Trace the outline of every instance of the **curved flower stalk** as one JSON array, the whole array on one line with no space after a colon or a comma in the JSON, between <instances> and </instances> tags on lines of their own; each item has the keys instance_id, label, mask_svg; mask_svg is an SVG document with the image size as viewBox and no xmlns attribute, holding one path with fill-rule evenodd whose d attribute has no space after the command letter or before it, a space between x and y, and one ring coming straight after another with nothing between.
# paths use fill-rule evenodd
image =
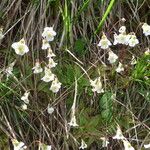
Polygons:
<instances>
[{"instance_id":1,"label":"curved flower stalk","mask_svg":"<svg viewBox=\"0 0 150 150\"><path fill-rule=\"evenodd\" d=\"M118 56L114 53L111 51L108 52L109 55L108 60L111 64L115 63L118 58Z\"/></svg>"},{"instance_id":2,"label":"curved flower stalk","mask_svg":"<svg viewBox=\"0 0 150 150\"><path fill-rule=\"evenodd\" d=\"M32 69L34 74L37 74L42 72L43 70L38 60L37 60L34 67Z\"/></svg>"},{"instance_id":3,"label":"curved flower stalk","mask_svg":"<svg viewBox=\"0 0 150 150\"><path fill-rule=\"evenodd\" d=\"M101 77L97 77L95 80L91 80L90 83L93 88L92 90L93 92L102 93L104 92L103 87L102 89Z\"/></svg>"},{"instance_id":4,"label":"curved flower stalk","mask_svg":"<svg viewBox=\"0 0 150 150\"><path fill-rule=\"evenodd\" d=\"M44 39L42 41L42 49L45 50L51 47L50 46L50 45L48 41Z\"/></svg>"},{"instance_id":5,"label":"curved flower stalk","mask_svg":"<svg viewBox=\"0 0 150 150\"><path fill-rule=\"evenodd\" d=\"M29 99L28 99L30 92L26 91L22 97L21 98L22 102L23 100L25 104L29 104Z\"/></svg>"},{"instance_id":6,"label":"curved flower stalk","mask_svg":"<svg viewBox=\"0 0 150 150\"><path fill-rule=\"evenodd\" d=\"M21 55L21 56L28 52L29 50L28 46L25 44L25 40L23 39L22 39L18 42L16 42L11 45L11 47L15 50L16 54Z\"/></svg>"},{"instance_id":7,"label":"curved flower stalk","mask_svg":"<svg viewBox=\"0 0 150 150\"><path fill-rule=\"evenodd\" d=\"M87 147L87 145L83 139L81 141L81 147L80 145L79 149L86 149Z\"/></svg>"},{"instance_id":8,"label":"curved flower stalk","mask_svg":"<svg viewBox=\"0 0 150 150\"><path fill-rule=\"evenodd\" d=\"M55 76L52 72L50 68L46 67L45 66L44 72L45 74L43 78L40 79L44 81L44 82L48 82L53 81Z\"/></svg>"},{"instance_id":9,"label":"curved flower stalk","mask_svg":"<svg viewBox=\"0 0 150 150\"><path fill-rule=\"evenodd\" d=\"M46 39L48 42L53 41L55 36L56 36L56 33L53 29L53 27L45 27L43 33L42 32L42 37Z\"/></svg>"},{"instance_id":10,"label":"curved flower stalk","mask_svg":"<svg viewBox=\"0 0 150 150\"><path fill-rule=\"evenodd\" d=\"M142 25L143 33L145 36L149 36L150 34L150 25L149 25L146 23L145 23Z\"/></svg>"},{"instance_id":11,"label":"curved flower stalk","mask_svg":"<svg viewBox=\"0 0 150 150\"><path fill-rule=\"evenodd\" d=\"M111 46L112 45L110 41L109 41L104 33L103 33L102 37L99 43L98 42L98 46L99 46L103 49L108 49L110 45Z\"/></svg>"},{"instance_id":12,"label":"curved flower stalk","mask_svg":"<svg viewBox=\"0 0 150 150\"><path fill-rule=\"evenodd\" d=\"M24 150L28 147L22 142L19 142L15 139L12 139L12 143L14 147L14 150Z\"/></svg>"},{"instance_id":13,"label":"curved flower stalk","mask_svg":"<svg viewBox=\"0 0 150 150\"><path fill-rule=\"evenodd\" d=\"M76 104L77 90L77 80L75 77L75 91L73 103L71 109L71 119L69 123L68 124L72 127L78 127L79 126L76 121L75 110L76 112L75 107L76 109Z\"/></svg>"},{"instance_id":14,"label":"curved flower stalk","mask_svg":"<svg viewBox=\"0 0 150 150\"><path fill-rule=\"evenodd\" d=\"M124 71L124 69L122 63L119 62L119 64L117 68L116 67L116 72L118 72L119 73Z\"/></svg>"},{"instance_id":15,"label":"curved flower stalk","mask_svg":"<svg viewBox=\"0 0 150 150\"><path fill-rule=\"evenodd\" d=\"M59 82L57 77L56 76L52 82L50 89L53 93L57 93L61 87L61 83Z\"/></svg>"},{"instance_id":16,"label":"curved flower stalk","mask_svg":"<svg viewBox=\"0 0 150 150\"><path fill-rule=\"evenodd\" d=\"M126 27L125 26L121 26L119 29L119 33L123 33L121 34L126 33Z\"/></svg>"}]
</instances>

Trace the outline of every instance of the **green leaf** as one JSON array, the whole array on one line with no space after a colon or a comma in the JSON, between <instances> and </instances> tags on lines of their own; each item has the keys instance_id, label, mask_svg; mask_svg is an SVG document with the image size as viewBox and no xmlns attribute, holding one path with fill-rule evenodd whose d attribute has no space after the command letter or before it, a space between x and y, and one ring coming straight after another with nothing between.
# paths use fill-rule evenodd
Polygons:
<instances>
[{"instance_id":1,"label":"green leaf","mask_svg":"<svg viewBox=\"0 0 150 150\"><path fill-rule=\"evenodd\" d=\"M102 99L101 97L99 102L100 110L102 117L105 121L109 122L112 116L112 95L114 95L110 92L106 92L102 97Z\"/></svg>"},{"instance_id":2,"label":"green leaf","mask_svg":"<svg viewBox=\"0 0 150 150\"><path fill-rule=\"evenodd\" d=\"M86 53L85 42L83 39L78 39L75 43L74 49L76 53L80 55L84 55Z\"/></svg>"}]
</instances>

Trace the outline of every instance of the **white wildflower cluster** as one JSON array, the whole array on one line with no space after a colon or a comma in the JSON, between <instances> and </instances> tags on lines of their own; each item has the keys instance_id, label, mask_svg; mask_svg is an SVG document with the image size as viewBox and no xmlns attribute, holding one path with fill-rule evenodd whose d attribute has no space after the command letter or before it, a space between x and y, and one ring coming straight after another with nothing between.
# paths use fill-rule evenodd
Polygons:
<instances>
[{"instance_id":1,"label":"white wildflower cluster","mask_svg":"<svg viewBox=\"0 0 150 150\"><path fill-rule=\"evenodd\" d=\"M124 148L126 150L135 150L133 146L132 148L132 146L128 140L124 137L120 128L118 124L117 130L116 133L116 134L113 138L113 139L120 140L123 142Z\"/></svg>"},{"instance_id":2,"label":"white wildflower cluster","mask_svg":"<svg viewBox=\"0 0 150 150\"><path fill-rule=\"evenodd\" d=\"M20 142L16 139L12 139L12 143L14 147L14 150L24 150L28 147L22 142Z\"/></svg>"},{"instance_id":3,"label":"white wildflower cluster","mask_svg":"<svg viewBox=\"0 0 150 150\"><path fill-rule=\"evenodd\" d=\"M136 36L135 37L135 33L130 34L132 33L127 34L126 31L126 27L125 26L121 26L119 29L119 33L118 36L115 32L114 37L114 44L113 42L114 45L119 44L130 45L128 46L133 47L139 43L139 42Z\"/></svg>"},{"instance_id":4,"label":"white wildflower cluster","mask_svg":"<svg viewBox=\"0 0 150 150\"><path fill-rule=\"evenodd\" d=\"M131 47L135 47L138 43L139 45L139 41L136 36L134 32L127 34L126 32L126 28L125 26L121 26L118 31L119 34L115 33L114 34L114 39L113 44L111 42L106 36L103 32L103 34L100 41L99 40L98 46L102 48L103 49L108 49L108 60L110 64L115 64L118 59L118 57L110 48L111 45L117 45L118 44L127 45ZM101 93L103 90L101 92L100 88L101 90L101 83L96 81L96 80L94 81L89 81L91 82L91 86L93 87L92 91L97 91L97 93ZM143 31L143 32L145 35L146 36L150 35L150 26L146 23L144 23L142 27ZM124 71L124 68L122 63L120 62L118 62L118 65L116 69L115 69L117 73L120 73ZM131 65L135 65L136 64L136 60L134 56L133 56L131 61ZM149 51L146 51L145 54L149 54ZM99 85L97 84L94 83L99 83ZM98 89L99 86L99 91Z\"/></svg>"},{"instance_id":5,"label":"white wildflower cluster","mask_svg":"<svg viewBox=\"0 0 150 150\"><path fill-rule=\"evenodd\" d=\"M139 41L136 36L134 32L132 33L127 34L126 31L126 27L125 26L121 26L119 29L119 34L114 33L114 41L113 45L121 44L125 45L129 45L131 47L135 47L139 42Z\"/></svg>"},{"instance_id":6,"label":"white wildflower cluster","mask_svg":"<svg viewBox=\"0 0 150 150\"><path fill-rule=\"evenodd\" d=\"M126 32L126 28L125 26L121 26L119 29L119 34L115 33L114 34L114 40L113 45L121 44L126 45L130 45L128 46L132 47L136 46L139 42L139 41L136 36L135 33L131 33L127 34ZM112 44L108 39L104 33L103 33L102 37L99 43L98 42L98 46L99 46L103 49L108 49Z\"/></svg>"},{"instance_id":7,"label":"white wildflower cluster","mask_svg":"<svg viewBox=\"0 0 150 150\"><path fill-rule=\"evenodd\" d=\"M50 42L54 40L54 36L56 36L56 32L54 31L52 27L45 27L43 32L42 35L43 38L42 43L42 48L43 50L47 50L47 53L48 63L44 68L44 75L41 79L42 81L47 82L47 83L52 81L52 83L50 89L53 93L57 93L61 87L61 84L58 79L54 73L52 73L52 68L56 67L57 63L53 60L53 57L57 56L53 53L53 52L49 43ZM43 69L40 64L39 61L36 61L35 66L31 69L33 69L33 73L37 74L43 72Z\"/></svg>"},{"instance_id":8,"label":"white wildflower cluster","mask_svg":"<svg viewBox=\"0 0 150 150\"><path fill-rule=\"evenodd\" d=\"M53 93L57 93L61 87L61 84L55 74L52 73L52 68L56 67L57 63L53 60L53 57L55 57L55 55L52 50L50 45L49 42L53 41L55 36L56 36L56 32L53 29L53 27L45 27L43 32L42 35L43 39L42 44L42 48L43 50L47 50L47 52L48 64L45 66L44 71L44 76L40 79L45 82L49 82L53 81L52 82L50 89Z\"/></svg>"},{"instance_id":9,"label":"white wildflower cluster","mask_svg":"<svg viewBox=\"0 0 150 150\"><path fill-rule=\"evenodd\" d=\"M47 50L47 52L48 64L45 66L44 71L45 75L43 76L41 80L45 81L43 82L48 82L52 81L52 83L50 89L52 92L57 93L61 87L61 83L59 82L57 76L53 74L51 69L55 67L56 67L57 63L55 61L54 63L53 57L55 57L55 55L52 50L50 45L49 42L53 41L55 36L56 36L56 32L53 29L53 27L45 27L43 32L42 35L43 39L42 44L42 48L43 50ZM29 52L29 49L25 42L24 38L17 42L16 42L12 44L12 48L15 50L16 54L23 56L25 53ZM34 74L37 74L43 72L43 68L42 68L40 63L38 59L35 63L35 65L32 69ZM10 76L12 74L14 63L12 63L6 70L7 76ZM25 108L24 106L23 108Z\"/></svg>"}]
</instances>

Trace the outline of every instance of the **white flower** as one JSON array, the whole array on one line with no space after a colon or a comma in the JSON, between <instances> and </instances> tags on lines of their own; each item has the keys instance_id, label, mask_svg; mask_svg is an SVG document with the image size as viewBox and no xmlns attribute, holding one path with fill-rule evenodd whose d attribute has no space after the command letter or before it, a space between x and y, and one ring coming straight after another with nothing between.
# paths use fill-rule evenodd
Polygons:
<instances>
[{"instance_id":1,"label":"white flower","mask_svg":"<svg viewBox=\"0 0 150 150\"><path fill-rule=\"evenodd\" d=\"M3 28L0 28L0 40L3 39L4 35L3 34Z\"/></svg>"},{"instance_id":2,"label":"white flower","mask_svg":"<svg viewBox=\"0 0 150 150\"><path fill-rule=\"evenodd\" d=\"M131 65L135 65L137 62L134 55L133 57L132 55Z\"/></svg>"},{"instance_id":3,"label":"white flower","mask_svg":"<svg viewBox=\"0 0 150 150\"><path fill-rule=\"evenodd\" d=\"M47 145L47 146L46 150L51 150L51 145Z\"/></svg>"},{"instance_id":4,"label":"white flower","mask_svg":"<svg viewBox=\"0 0 150 150\"><path fill-rule=\"evenodd\" d=\"M50 89L53 93L57 93L61 87L61 84L56 77L55 78L52 82Z\"/></svg>"},{"instance_id":5,"label":"white flower","mask_svg":"<svg viewBox=\"0 0 150 150\"><path fill-rule=\"evenodd\" d=\"M102 147L107 147L109 143L108 139L104 137L101 137L103 138L99 138L103 141Z\"/></svg>"},{"instance_id":6,"label":"white flower","mask_svg":"<svg viewBox=\"0 0 150 150\"><path fill-rule=\"evenodd\" d=\"M55 75L52 73L50 68L46 67L45 67L44 71L45 75L44 76L41 80L43 80L45 82L49 82L54 80Z\"/></svg>"},{"instance_id":7,"label":"white flower","mask_svg":"<svg viewBox=\"0 0 150 150\"><path fill-rule=\"evenodd\" d=\"M122 33L118 35L114 35L117 37L115 37L116 39L115 40L117 41L114 41L116 45L117 43L120 44L128 45L128 44L130 37L129 33L128 35L124 33Z\"/></svg>"},{"instance_id":8,"label":"white flower","mask_svg":"<svg viewBox=\"0 0 150 150\"><path fill-rule=\"evenodd\" d=\"M121 130L119 126L117 128L116 134L113 138L113 139L122 140L126 138L124 137Z\"/></svg>"},{"instance_id":9,"label":"white flower","mask_svg":"<svg viewBox=\"0 0 150 150\"><path fill-rule=\"evenodd\" d=\"M54 112L54 108L49 105L51 104L48 104L47 110L48 114L52 114Z\"/></svg>"},{"instance_id":10,"label":"white flower","mask_svg":"<svg viewBox=\"0 0 150 150\"><path fill-rule=\"evenodd\" d=\"M77 124L75 115L74 114L71 118L71 120L68 124L73 127L78 127L80 125Z\"/></svg>"},{"instance_id":11,"label":"white flower","mask_svg":"<svg viewBox=\"0 0 150 150\"><path fill-rule=\"evenodd\" d=\"M50 45L47 40L43 39L42 42L42 49L45 50L51 47L50 46Z\"/></svg>"},{"instance_id":12,"label":"white flower","mask_svg":"<svg viewBox=\"0 0 150 150\"><path fill-rule=\"evenodd\" d=\"M109 55L108 59L111 64L115 63L118 58L118 56L114 53L111 51L109 51Z\"/></svg>"},{"instance_id":13,"label":"white flower","mask_svg":"<svg viewBox=\"0 0 150 150\"><path fill-rule=\"evenodd\" d=\"M123 142L125 150L135 150L131 145L129 142L130 141L124 140L123 141Z\"/></svg>"},{"instance_id":14,"label":"white flower","mask_svg":"<svg viewBox=\"0 0 150 150\"><path fill-rule=\"evenodd\" d=\"M24 103L29 104L29 99L28 99L30 92L27 92L27 90L21 98L22 101L24 101Z\"/></svg>"},{"instance_id":15,"label":"white flower","mask_svg":"<svg viewBox=\"0 0 150 150\"><path fill-rule=\"evenodd\" d=\"M119 62L119 64L117 68L116 67L116 72L120 73L120 72L124 71L123 65Z\"/></svg>"},{"instance_id":16,"label":"white flower","mask_svg":"<svg viewBox=\"0 0 150 150\"><path fill-rule=\"evenodd\" d=\"M53 68L58 64L56 63L55 63L53 59L50 57L49 59L48 66L49 68Z\"/></svg>"},{"instance_id":17,"label":"white flower","mask_svg":"<svg viewBox=\"0 0 150 150\"><path fill-rule=\"evenodd\" d=\"M146 148L150 148L150 142L149 144L146 144L145 143L144 148L148 149Z\"/></svg>"},{"instance_id":18,"label":"white flower","mask_svg":"<svg viewBox=\"0 0 150 150\"><path fill-rule=\"evenodd\" d=\"M28 147L22 142L19 142L15 139L12 139L12 143L14 147L14 150L24 150Z\"/></svg>"},{"instance_id":19,"label":"white flower","mask_svg":"<svg viewBox=\"0 0 150 150\"><path fill-rule=\"evenodd\" d=\"M79 149L86 149L87 147L87 145L83 139L81 141L81 147L80 145Z\"/></svg>"},{"instance_id":20,"label":"white flower","mask_svg":"<svg viewBox=\"0 0 150 150\"><path fill-rule=\"evenodd\" d=\"M42 32L42 37L46 39L48 41L53 41L54 40L54 36L56 36L56 33L53 29L53 27L45 27L43 33Z\"/></svg>"},{"instance_id":21,"label":"white flower","mask_svg":"<svg viewBox=\"0 0 150 150\"><path fill-rule=\"evenodd\" d=\"M27 110L27 105L26 104L22 104L21 107L23 110Z\"/></svg>"},{"instance_id":22,"label":"white flower","mask_svg":"<svg viewBox=\"0 0 150 150\"><path fill-rule=\"evenodd\" d=\"M145 22L142 26L143 31L143 35L144 33L146 37L147 36L150 35L150 25L149 25L146 23Z\"/></svg>"},{"instance_id":23,"label":"white flower","mask_svg":"<svg viewBox=\"0 0 150 150\"><path fill-rule=\"evenodd\" d=\"M130 39L129 39L128 43L130 47L133 47L139 43L139 41L135 35L130 35Z\"/></svg>"},{"instance_id":24,"label":"white flower","mask_svg":"<svg viewBox=\"0 0 150 150\"><path fill-rule=\"evenodd\" d=\"M41 144L40 145L41 150L51 150L52 149L51 145Z\"/></svg>"},{"instance_id":25,"label":"white flower","mask_svg":"<svg viewBox=\"0 0 150 150\"><path fill-rule=\"evenodd\" d=\"M94 81L92 79L90 82L92 87L93 87L92 91L95 92L99 93L103 93L104 91L102 88L101 77L97 77Z\"/></svg>"},{"instance_id":26,"label":"white flower","mask_svg":"<svg viewBox=\"0 0 150 150\"><path fill-rule=\"evenodd\" d=\"M119 33L126 33L126 27L125 26L121 26L119 29Z\"/></svg>"},{"instance_id":27,"label":"white flower","mask_svg":"<svg viewBox=\"0 0 150 150\"><path fill-rule=\"evenodd\" d=\"M110 45L111 46L112 45L110 41L109 41L105 35L104 33L98 45L99 46L103 49L108 49Z\"/></svg>"},{"instance_id":28,"label":"white flower","mask_svg":"<svg viewBox=\"0 0 150 150\"><path fill-rule=\"evenodd\" d=\"M130 36L126 34L126 27L125 26L121 26L119 29L119 33L121 34L117 35L115 32L114 37L114 44L113 42L114 45L119 44L123 44L128 45L128 42L130 38Z\"/></svg>"},{"instance_id":29,"label":"white flower","mask_svg":"<svg viewBox=\"0 0 150 150\"><path fill-rule=\"evenodd\" d=\"M18 42L16 42L12 44L12 48L15 50L16 54L21 55L21 56L28 52L29 50L28 46L25 44L25 40L23 39L22 39Z\"/></svg>"},{"instance_id":30,"label":"white flower","mask_svg":"<svg viewBox=\"0 0 150 150\"><path fill-rule=\"evenodd\" d=\"M36 61L35 66L31 69L35 71L32 72L35 74L41 73L43 70L41 67L40 63L39 62L39 61Z\"/></svg>"},{"instance_id":31,"label":"white flower","mask_svg":"<svg viewBox=\"0 0 150 150\"><path fill-rule=\"evenodd\" d=\"M15 61L10 64L9 65L5 70L6 74L7 74L7 78L11 75L12 75L13 68L15 64L16 61Z\"/></svg>"},{"instance_id":32,"label":"white flower","mask_svg":"<svg viewBox=\"0 0 150 150\"><path fill-rule=\"evenodd\" d=\"M50 58L57 56L53 53L53 52L51 48L48 49L48 53L47 57Z\"/></svg>"}]
</instances>

